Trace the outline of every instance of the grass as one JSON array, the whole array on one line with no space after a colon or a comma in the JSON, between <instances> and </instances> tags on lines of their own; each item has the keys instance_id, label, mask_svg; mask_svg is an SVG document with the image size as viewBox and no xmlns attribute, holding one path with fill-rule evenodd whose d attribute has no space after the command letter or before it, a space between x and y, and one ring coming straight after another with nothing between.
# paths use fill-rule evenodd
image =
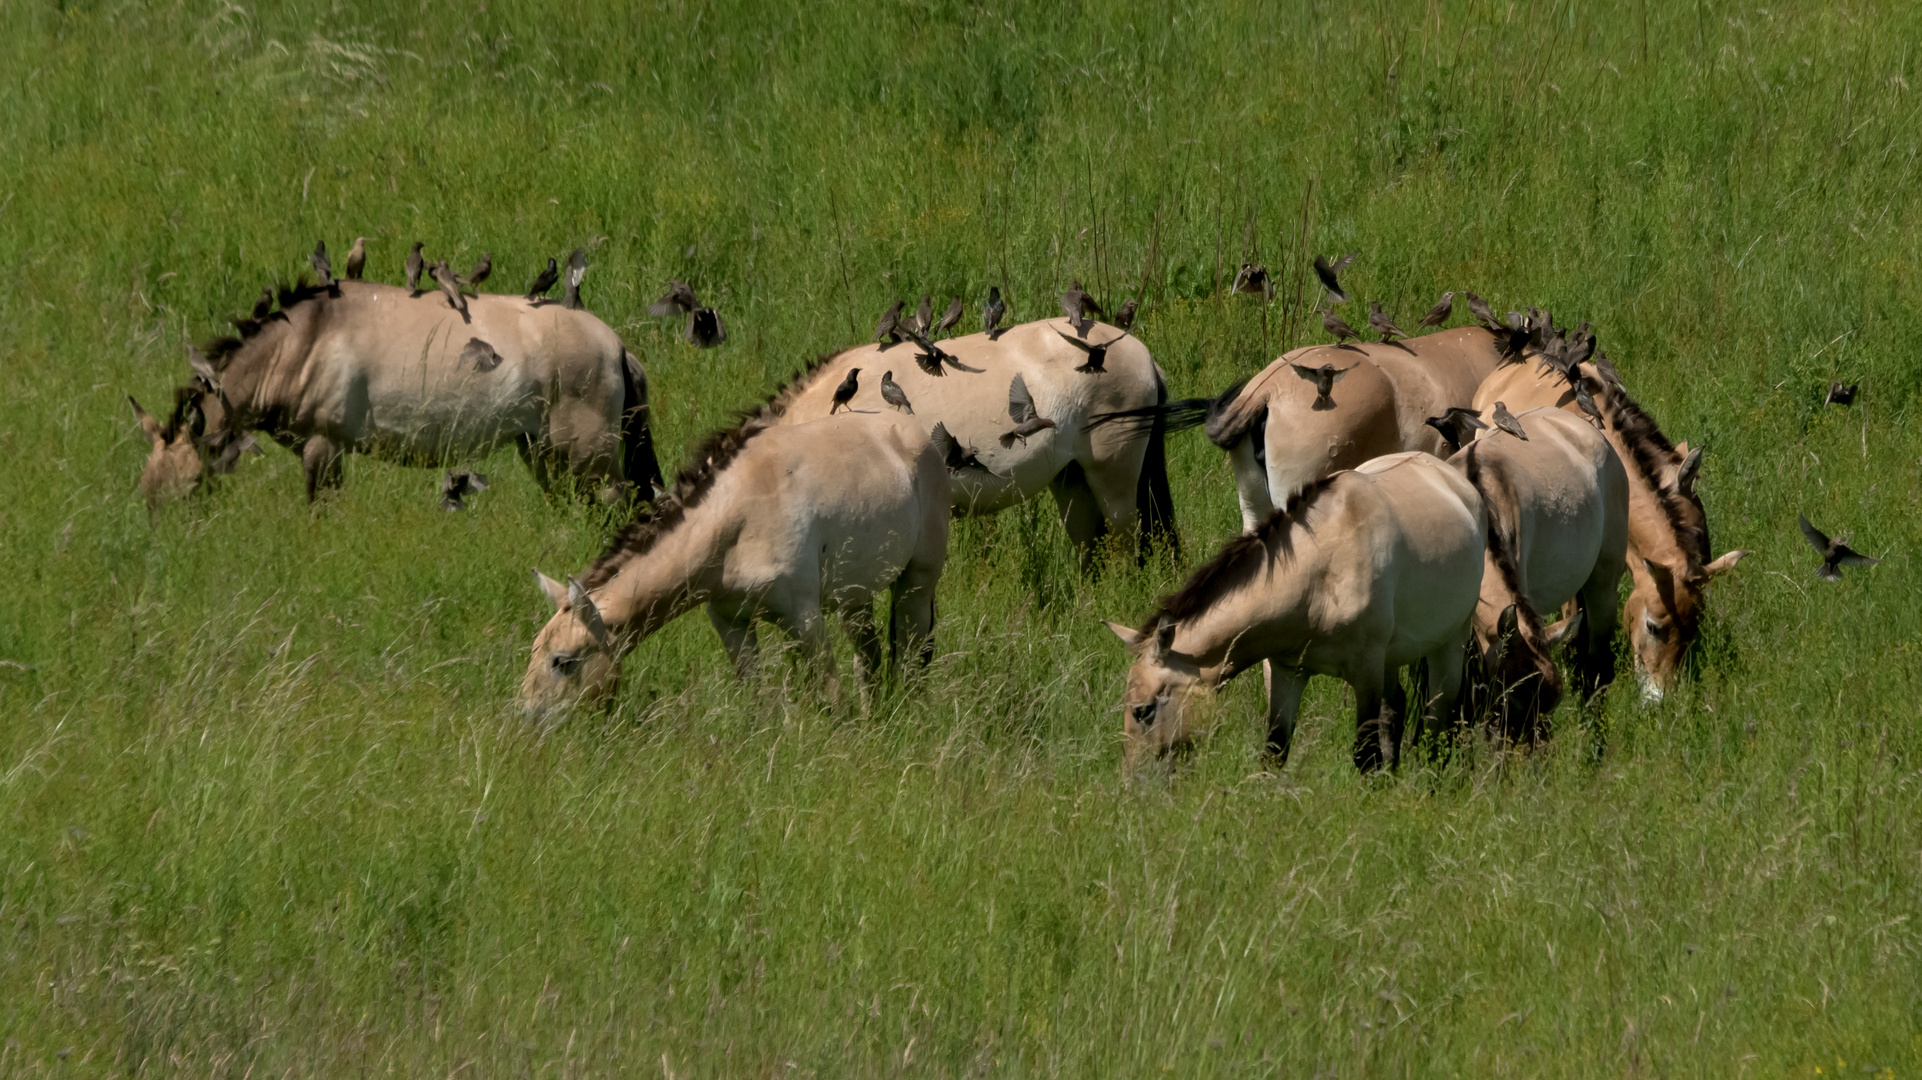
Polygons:
<instances>
[{"instance_id":1,"label":"grass","mask_svg":"<svg viewBox=\"0 0 1922 1080\"><path fill-rule=\"evenodd\" d=\"M1915 1076L1922 1071L1921 603L1915 573L1922 375L1920 8L1898 3L1188 5L707 4L17 3L0 6L1 540L11 578L0 626L0 1075L746 1075ZM149 523L131 487L144 451L121 394L162 401L197 341L325 237L336 252L370 234L370 275L393 281L411 239L463 266L486 248L509 289L551 254L596 241L585 296L648 365L666 460L812 356L856 341L893 299L1005 287L1019 316L1040 316L1070 276L1109 296L1146 284L1144 336L1181 396L1213 392L1309 339L1307 254L1362 248L1351 285L1407 319L1452 287L1586 321L1673 438L1709 444L1702 482L1717 547L1759 552L1715 588L1698 670L1681 693L1645 709L1625 680L1586 727L1569 711L1549 748L1519 757L1476 746L1447 764L1365 781L1348 765L1345 690L1314 683L1296 758L1279 774L1259 767L1253 679L1221 694L1215 735L1179 770L1123 781L1115 707L1125 658L1096 619L1138 619L1181 567L1117 565L1084 582L1045 504L957 526L935 669L860 717L810 705L790 665L738 686L709 627L692 617L637 651L613 715L530 731L509 703L544 606L526 570L577 571L612 524L594 510L546 503L509 454L482 465L500 481L461 516L436 509L431 474L353 459L340 496L307 508L292 455L271 449L213 495ZM1226 460L1188 435L1170 462L1190 558L1238 527ZM728 318L729 344L698 354L641 310L671 275L687 279ZM1886 560L1836 586L1814 581L1797 511ZM1267 311L1220 295L1241 260L1277 268L1282 289ZM1819 407L1831 377L1864 386L1854 409Z\"/></svg>"}]
</instances>

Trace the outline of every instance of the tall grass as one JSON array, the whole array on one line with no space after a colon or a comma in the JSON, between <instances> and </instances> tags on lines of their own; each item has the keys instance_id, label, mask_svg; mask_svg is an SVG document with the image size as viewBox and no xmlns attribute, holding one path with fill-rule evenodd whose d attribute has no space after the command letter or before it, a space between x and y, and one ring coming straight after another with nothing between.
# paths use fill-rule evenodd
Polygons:
<instances>
[{"instance_id":1,"label":"tall grass","mask_svg":"<svg viewBox=\"0 0 1922 1080\"><path fill-rule=\"evenodd\" d=\"M10 575L0 634L0 1074L389 1075L1537 1075L1912 1076L1922 1071L1922 827L1918 827L1922 620L1914 569L1922 392L1917 7L1901 4L1383 2L1363 5L687 4L51 3L0 4L1 542ZM1476 746L1447 763L1364 781L1348 765L1346 691L1316 682L1295 759L1277 774L1256 761L1258 686L1232 683L1214 711L1218 733L1179 769L1123 781L1115 706L1125 659L1097 618L1137 619L1182 570L1168 561L1082 580L1045 503L957 526L933 671L861 713L822 711L785 663L739 686L709 628L690 618L637 651L613 715L532 731L508 703L543 606L526 569L578 570L612 524L596 510L546 502L507 454L482 466L501 481L459 516L436 509L432 474L352 459L343 492L309 509L292 455L271 449L210 496L149 521L130 488L145 449L121 395L163 400L197 341L325 237L336 248L371 235L370 275L394 281L412 239L461 266L487 248L509 290L551 254L591 244L587 299L648 365L666 460L816 354L855 342L893 299L1005 288L1021 318L1043 315L1071 276L1107 297L1146 289L1144 336L1181 396L1215 391L1314 335L1307 256L1361 248L1351 285L1406 318L1454 288L1587 321L1672 437L1709 445L1702 482L1717 547L1759 552L1715 588L1698 670L1683 692L1645 709L1625 683L1586 726L1569 709L1550 747L1518 758ZM1224 458L1193 436L1170 447L1182 530L1192 556L1239 525ZM730 343L698 354L641 310L671 275L688 280L728 318ZM1886 561L1835 586L1813 580L1797 511ZM1222 293L1241 261L1267 262L1283 285L1268 310ZM1819 406L1832 377L1864 386L1854 409Z\"/></svg>"}]
</instances>

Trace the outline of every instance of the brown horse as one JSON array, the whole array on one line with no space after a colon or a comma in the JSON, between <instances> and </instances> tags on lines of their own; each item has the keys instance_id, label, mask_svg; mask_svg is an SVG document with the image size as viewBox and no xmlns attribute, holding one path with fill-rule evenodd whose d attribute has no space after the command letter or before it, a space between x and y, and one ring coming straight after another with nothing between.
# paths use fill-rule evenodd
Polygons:
<instances>
[{"instance_id":1,"label":"brown horse","mask_svg":"<svg viewBox=\"0 0 1922 1080\"><path fill-rule=\"evenodd\" d=\"M263 320L240 320L240 336L214 341L195 370L211 394L204 410L209 431L231 440L258 429L302 455L308 497L340 483L342 456L357 451L408 464L432 466L483 456L512 441L542 486L549 489L562 469L612 495L623 482L645 489L661 477L649 434L646 374L607 324L585 311L515 296L475 295L462 313L439 293L415 295L397 286L344 279L329 286L301 286L279 291L280 310ZM147 464L142 491L190 491L200 463L177 455Z\"/></svg>"}]
</instances>

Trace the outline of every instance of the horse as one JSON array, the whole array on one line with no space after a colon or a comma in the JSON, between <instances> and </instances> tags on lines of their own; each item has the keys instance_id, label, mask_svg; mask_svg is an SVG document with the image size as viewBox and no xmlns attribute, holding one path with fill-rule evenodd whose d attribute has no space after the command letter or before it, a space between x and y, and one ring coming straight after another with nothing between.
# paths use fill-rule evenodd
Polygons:
<instances>
[{"instance_id":1,"label":"horse","mask_svg":"<svg viewBox=\"0 0 1922 1080\"><path fill-rule=\"evenodd\" d=\"M1671 444L1654 421L1615 380L1605 378L1592 364L1581 363L1577 371L1603 417L1602 432L1625 467L1629 478L1628 565L1632 588L1621 612L1644 700L1657 701L1673 686L1690 646L1699 635L1708 585L1749 553L1738 548L1712 558L1706 514L1695 488L1702 450ZM1476 393L1473 406L1487 419L1498 400L1512 411L1548 406L1580 415L1571 383L1559 373L1524 357L1491 374Z\"/></svg>"},{"instance_id":2,"label":"horse","mask_svg":"<svg viewBox=\"0 0 1922 1080\"><path fill-rule=\"evenodd\" d=\"M341 460L349 451L431 467L483 456L512 440L542 487L550 491L563 468L611 497L628 484L644 492L661 480L648 426L647 376L610 327L590 313L548 301L489 294L468 297L466 312L453 308L443 293L422 294L376 282L341 280L320 287L303 283L278 291L279 310L263 319L237 319L239 335L213 341L195 361L196 377L210 392L206 405L208 428L231 440L258 429L302 456L308 500L341 482ZM191 490L204 463L179 454L148 460L141 490L170 493Z\"/></svg>"},{"instance_id":3,"label":"horse","mask_svg":"<svg viewBox=\"0 0 1922 1080\"><path fill-rule=\"evenodd\" d=\"M1533 739L1562 696L1563 685L1554 654L1558 645L1570 647L1584 701L1612 681L1617 589L1626 567L1629 480L1621 461L1602 434L1584 420L1556 408L1534 408L1518 415L1528 440L1491 429L1448 459L1481 496L1487 519L1488 544L1473 631L1486 677L1493 683L1505 733L1512 739ZM1572 601L1571 615L1545 628L1538 612L1559 610Z\"/></svg>"},{"instance_id":4,"label":"horse","mask_svg":"<svg viewBox=\"0 0 1922 1080\"><path fill-rule=\"evenodd\" d=\"M859 345L816 362L769 401L785 424L807 423L848 407L858 411L895 411L880 395L882 376L887 373L903 392L924 432L938 423L979 462L954 470L951 488L956 516L991 515L1049 490L1084 571L1092 570L1095 545L1108 533L1135 534L1142 559L1155 541L1177 546L1161 425L1149 423L1130 430L1097 428L1089 423L1096 414L1149 407L1167 399L1165 379L1143 343L1111 325L1090 321L1080 328L1063 317L1012 326L993 335L977 333L933 343L953 361L916 359L930 356L914 343ZM1003 438L1018 425L1010 414L1010 387L1019 376L1039 416L1054 421L1054 427L1013 439ZM835 392L850 370L859 368L856 393L843 407L835 405ZM1090 370L1089 355L1065 339L1106 347L1101 370Z\"/></svg>"},{"instance_id":5,"label":"horse","mask_svg":"<svg viewBox=\"0 0 1922 1080\"><path fill-rule=\"evenodd\" d=\"M767 620L794 636L818 673L829 701L838 700L839 684L823 612L837 612L856 649L856 671L864 686L881 667L881 643L873 617L874 596L885 589L891 596L890 633L893 660L926 663L932 652L935 590L946 556L951 497L945 458L913 419L886 414L846 413L791 427L761 412L707 439L668 493L638 515L584 574L563 585L536 571L536 580L557 609L535 639L520 696L530 716L610 703L618 688L622 659L639 643L683 613L703 604L742 678L752 674L757 655L756 621Z\"/></svg>"},{"instance_id":6,"label":"horse","mask_svg":"<svg viewBox=\"0 0 1922 1080\"><path fill-rule=\"evenodd\" d=\"M1481 497L1463 475L1429 454L1404 451L1311 482L1251 532L1228 543L1138 629L1106 623L1134 655L1122 702L1127 767L1191 743L1189 712L1194 698L1260 661L1267 671L1267 752L1285 764L1305 683L1311 674L1333 675L1349 683L1356 695L1355 767L1364 772L1396 764L1407 706L1399 669L1422 663L1435 695L1422 701L1423 726L1451 710L1462 681L1465 649L1481 587L1486 532Z\"/></svg>"}]
</instances>

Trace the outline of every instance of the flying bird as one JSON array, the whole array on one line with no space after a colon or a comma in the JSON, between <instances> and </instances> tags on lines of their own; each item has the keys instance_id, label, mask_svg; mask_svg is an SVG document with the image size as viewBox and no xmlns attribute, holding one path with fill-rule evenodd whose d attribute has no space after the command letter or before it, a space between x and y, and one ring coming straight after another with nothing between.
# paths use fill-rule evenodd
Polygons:
<instances>
[{"instance_id":1,"label":"flying bird","mask_svg":"<svg viewBox=\"0 0 1922 1080\"><path fill-rule=\"evenodd\" d=\"M932 319L931 298L930 294L924 294L915 314L909 323L910 328L918 334L926 335L932 327Z\"/></svg>"},{"instance_id":2,"label":"flying bird","mask_svg":"<svg viewBox=\"0 0 1922 1080\"><path fill-rule=\"evenodd\" d=\"M939 322L938 329L945 334L959 324L964 314L964 304L961 298L956 295Z\"/></svg>"},{"instance_id":3,"label":"flying bird","mask_svg":"<svg viewBox=\"0 0 1922 1080\"><path fill-rule=\"evenodd\" d=\"M1001 446L1009 449L1017 439L1025 445L1027 437L1057 426L1054 420L1040 416L1022 375L1016 374L1011 382L1009 394L1009 413L1016 427L1000 436Z\"/></svg>"},{"instance_id":4,"label":"flying bird","mask_svg":"<svg viewBox=\"0 0 1922 1080\"><path fill-rule=\"evenodd\" d=\"M327 252L324 240L318 242L314 251L310 257L310 261L320 280L320 285L332 288L334 281L331 268L331 262Z\"/></svg>"},{"instance_id":5,"label":"flying bird","mask_svg":"<svg viewBox=\"0 0 1922 1080\"><path fill-rule=\"evenodd\" d=\"M365 248L366 237L356 237L346 259L345 266L346 277L351 280L361 280L366 258Z\"/></svg>"},{"instance_id":6,"label":"flying bird","mask_svg":"<svg viewBox=\"0 0 1922 1080\"><path fill-rule=\"evenodd\" d=\"M1495 427L1524 441L1528 441L1528 436L1517 418L1507 410L1504 402L1497 401L1494 406L1491 417Z\"/></svg>"},{"instance_id":7,"label":"flying bird","mask_svg":"<svg viewBox=\"0 0 1922 1080\"><path fill-rule=\"evenodd\" d=\"M1317 368L1291 363L1291 367L1298 376L1316 384L1317 396L1311 407L1313 411L1326 411L1334 408L1335 404L1330 395L1334 384L1340 380L1358 365L1352 364L1345 368L1338 369L1331 363L1325 363Z\"/></svg>"},{"instance_id":8,"label":"flying bird","mask_svg":"<svg viewBox=\"0 0 1922 1080\"><path fill-rule=\"evenodd\" d=\"M1852 384L1845 384L1839 381L1833 381L1828 389L1824 404L1829 404L1847 406L1852 404L1858 389L1858 385Z\"/></svg>"},{"instance_id":9,"label":"flying bird","mask_svg":"<svg viewBox=\"0 0 1922 1080\"><path fill-rule=\"evenodd\" d=\"M923 334L905 326L900 328L918 348L914 358L918 366L926 373L934 377L945 377L945 371L942 366L944 361L959 367L963 366Z\"/></svg>"},{"instance_id":10,"label":"flying bird","mask_svg":"<svg viewBox=\"0 0 1922 1080\"><path fill-rule=\"evenodd\" d=\"M559 271L555 258L550 256L547 260L547 266L529 284L525 299L531 302L544 298L559 281Z\"/></svg>"},{"instance_id":11,"label":"flying bird","mask_svg":"<svg viewBox=\"0 0 1922 1080\"><path fill-rule=\"evenodd\" d=\"M885 340L890 345L900 342L902 328L900 317L906 301L898 301L885 312L877 324L872 338L877 341Z\"/></svg>"},{"instance_id":12,"label":"flying bird","mask_svg":"<svg viewBox=\"0 0 1922 1080\"><path fill-rule=\"evenodd\" d=\"M1880 563L1880 559L1872 558L1855 551L1840 540L1831 538L1812 525L1805 516L1797 514L1801 530L1809 544L1822 554L1823 561L1816 571L1816 576L1827 581L1842 581L1839 566L1870 566Z\"/></svg>"},{"instance_id":13,"label":"flying bird","mask_svg":"<svg viewBox=\"0 0 1922 1080\"><path fill-rule=\"evenodd\" d=\"M1237 293L1260 294L1266 302L1272 300L1273 294L1272 280L1265 266L1243 262L1232 284L1231 292Z\"/></svg>"},{"instance_id":14,"label":"flying bird","mask_svg":"<svg viewBox=\"0 0 1922 1080\"><path fill-rule=\"evenodd\" d=\"M405 263L406 271L406 283L411 296L417 297L420 293L419 283L426 266L422 253L423 243L418 241L413 244Z\"/></svg>"},{"instance_id":15,"label":"flying bird","mask_svg":"<svg viewBox=\"0 0 1922 1080\"><path fill-rule=\"evenodd\" d=\"M701 306L688 313L683 333L684 340L702 349L712 348L724 342L727 336L725 325L716 311L709 307Z\"/></svg>"},{"instance_id":16,"label":"flying bird","mask_svg":"<svg viewBox=\"0 0 1922 1080\"><path fill-rule=\"evenodd\" d=\"M1343 320L1336 315L1331 308L1322 310L1322 323L1326 331L1337 338L1337 345L1344 345L1347 340L1359 340L1359 334Z\"/></svg>"},{"instance_id":17,"label":"flying bird","mask_svg":"<svg viewBox=\"0 0 1922 1080\"><path fill-rule=\"evenodd\" d=\"M1083 288L1079 280L1072 280L1068 291L1064 292L1061 297L1061 305L1070 322L1075 326L1078 334L1084 336L1092 321L1090 317L1103 314L1101 307Z\"/></svg>"},{"instance_id":18,"label":"flying bird","mask_svg":"<svg viewBox=\"0 0 1922 1080\"><path fill-rule=\"evenodd\" d=\"M576 248L571 253L565 265L564 284L564 307L571 309L581 309L579 290L588 266L584 248Z\"/></svg>"},{"instance_id":19,"label":"flying bird","mask_svg":"<svg viewBox=\"0 0 1922 1080\"><path fill-rule=\"evenodd\" d=\"M907 397L901 387L892 380L892 371L887 371L883 374L880 386L882 397L885 403L894 408L913 415L914 411Z\"/></svg>"},{"instance_id":20,"label":"flying bird","mask_svg":"<svg viewBox=\"0 0 1922 1080\"><path fill-rule=\"evenodd\" d=\"M1138 310L1138 301L1131 299L1123 304L1112 320L1112 325L1124 331L1131 331Z\"/></svg>"},{"instance_id":21,"label":"flying bird","mask_svg":"<svg viewBox=\"0 0 1922 1080\"><path fill-rule=\"evenodd\" d=\"M271 287L267 287L262 290L260 297L255 302L251 311L251 318L257 322L264 321L271 315L274 299L274 294Z\"/></svg>"},{"instance_id":22,"label":"flying bird","mask_svg":"<svg viewBox=\"0 0 1922 1080\"><path fill-rule=\"evenodd\" d=\"M997 329L1001 320L1006 315L1006 306L997 286L991 286L988 299L983 309L983 331L993 340L997 335Z\"/></svg>"},{"instance_id":23,"label":"flying bird","mask_svg":"<svg viewBox=\"0 0 1922 1080\"><path fill-rule=\"evenodd\" d=\"M1439 302L1424 315L1418 324L1418 328L1427 328L1440 326L1448 321L1452 314L1455 294L1452 290L1444 293Z\"/></svg>"},{"instance_id":24,"label":"flying bird","mask_svg":"<svg viewBox=\"0 0 1922 1080\"><path fill-rule=\"evenodd\" d=\"M1338 277L1359 255L1359 250L1351 252L1332 262L1325 256L1317 255L1314 261L1315 272L1330 298L1336 303L1347 303L1351 298L1340 286Z\"/></svg>"},{"instance_id":25,"label":"flying bird","mask_svg":"<svg viewBox=\"0 0 1922 1080\"><path fill-rule=\"evenodd\" d=\"M478 286L484 282L491 273L492 268L491 257L491 252L483 252L481 259L468 273L464 278L459 279L460 284L474 291L478 296Z\"/></svg>"},{"instance_id":26,"label":"flying bird","mask_svg":"<svg viewBox=\"0 0 1922 1080\"><path fill-rule=\"evenodd\" d=\"M848 406L858 390L858 375L861 369L857 367L850 369L847 375L834 391L830 415L834 415L840 408Z\"/></svg>"},{"instance_id":27,"label":"flying bird","mask_svg":"<svg viewBox=\"0 0 1922 1080\"><path fill-rule=\"evenodd\" d=\"M668 291L646 308L647 314L656 317L669 317L690 313L701 304L690 286L676 279L670 279Z\"/></svg>"},{"instance_id":28,"label":"flying bird","mask_svg":"<svg viewBox=\"0 0 1922 1080\"><path fill-rule=\"evenodd\" d=\"M1380 335L1381 342L1386 343L1392 339L1408 336L1396 326L1392 319L1383 310L1379 301L1370 301L1369 325Z\"/></svg>"},{"instance_id":29,"label":"flying bird","mask_svg":"<svg viewBox=\"0 0 1922 1080\"><path fill-rule=\"evenodd\" d=\"M500 366L504 359L491 344L475 336L465 345L456 366L471 366L476 372L483 373L489 372Z\"/></svg>"},{"instance_id":30,"label":"flying bird","mask_svg":"<svg viewBox=\"0 0 1922 1080\"><path fill-rule=\"evenodd\" d=\"M1425 418L1424 423L1437 431L1454 452L1473 439L1471 432L1475 430L1486 430L1488 426L1472 408L1449 407L1442 416Z\"/></svg>"},{"instance_id":31,"label":"flying bird","mask_svg":"<svg viewBox=\"0 0 1922 1080\"><path fill-rule=\"evenodd\" d=\"M448 299L450 306L459 311L465 320L471 321L465 297L461 295L458 284L458 278L448 265L447 261L443 259L436 262L432 269L432 276Z\"/></svg>"},{"instance_id":32,"label":"flying bird","mask_svg":"<svg viewBox=\"0 0 1922 1080\"><path fill-rule=\"evenodd\" d=\"M979 460L977 451L972 447L965 447L947 431L944 423L938 421L930 433L930 440L939 452L943 454L945 463L950 472L955 472L965 468L978 468L995 475Z\"/></svg>"},{"instance_id":33,"label":"flying bird","mask_svg":"<svg viewBox=\"0 0 1922 1080\"><path fill-rule=\"evenodd\" d=\"M1464 295L1468 303L1472 316L1489 331L1499 332L1503 329L1502 324L1496 319L1492 310L1486 301L1471 291L1466 291Z\"/></svg>"},{"instance_id":34,"label":"flying bird","mask_svg":"<svg viewBox=\"0 0 1922 1080\"><path fill-rule=\"evenodd\" d=\"M450 511L461 511L465 509L464 497L488 489L488 482L485 475L466 470L457 469L446 472L441 487L441 508Z\"/></svg>"},{"instance_id":35,"label":"flying bird","mask_svg":"<svg viewBox=\"0 0 1922 1080\"><path fill-rule=\"evenodd\" d=\"M1096 374L1105 373L1105 361L1108 349L1130 335L1127 331L1108 341L1096 344L1057 331L1057 335L1087 356L1086 362L1073 369L1080 373Z\"/></svg>"}]
</instances>

